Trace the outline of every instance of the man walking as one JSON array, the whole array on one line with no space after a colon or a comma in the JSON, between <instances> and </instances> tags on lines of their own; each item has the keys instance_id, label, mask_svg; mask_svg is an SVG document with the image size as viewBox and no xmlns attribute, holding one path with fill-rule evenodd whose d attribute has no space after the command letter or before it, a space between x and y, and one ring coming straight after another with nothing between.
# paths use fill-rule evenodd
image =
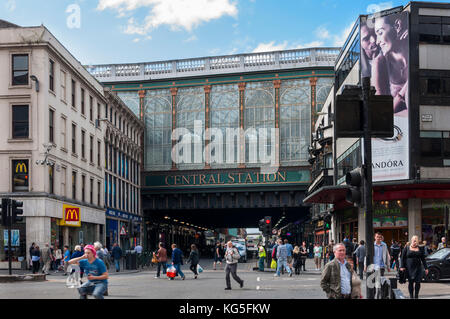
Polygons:
<instances>
[{"instance_id":1,"label":"man walking","mask_svg":"<svg viewBox=\"0 0 450 319\"><path fill-rule=\"evenodd\" d=\"M241 288L243 287L244 282L237 274L237 267L240 256L239 252L236 247L234 247L232 242L230 241L228 242L227 243L227 249L225 253L226 267L225 266L226 278L226 286L225 290L231 290L231 287L230 272L233 278L233 279L239 283Z\"/></svg>"},{"instance_id":2,"label":"man walking","mask_svg":"<svg viewBox=\"0 0 450 319\"><path fill-rule=\"evenodd\" d=\"M285 243L284 245L281 239L278 240L277 255L276 253L277 259L277 270L275 275L273 276L280 277L280 275L281 267L285 267L285 268L289 274L290 277L292 277L292 272L287 262L288 253L288 249Z\"/></svg>"},{"instance_id":3,"label":"man walking","mask_svg":"<svg viewBox=\"0 0 450 319\"><path fill-rule=\"evenodd\" d=\"M292 258L293 260L292 256L293 250L294 249L292 245L289 243L288 239L285 239L284 242L285 245L287 250L287 265L288 263L289 267L292 267Z\"/></svg>"},{"instance_id":4,"label":"man walking","mask_svg":"<svg viewBox=\"0 0 450 319\"><path fill-rule=\"evenodd\" d=\"M177 275L181 275L179 276L183 279L181 280L185 280L185 276L181 269L181 265L183 265L183 255L182 251L179 248L178 249L176 244L172 244L172 265L175 267ZM172 280L175 278L170 278L168 279Z\"/></svg>"},{"instance_id":5,"label":"man walking","mask_svg":"<svg viewBox=\"0 0 450 319\"><path fill-rule=\"evenodd\" d=\"M167 251L164 247L164 245L161 241L159 244L159 248L155 256L156 256L157 260L158 260L157 271L155 278L159 278L160 276L161 266L163 269L163 274L166 274L167 266Z\"/></svg>"},{"instance_id":6,"label":"man walking","mask_svg":"<svg viewBox=\"0 0 450 319\"><path fill-rule=\"evenodd\" d=\"M366 252L365 243L362 239L360 242L360 244L357 248L354 253L354 255L356 258L357 263L359 272L359 276L361 280L363 280L364 270L364 261L366 256Z\"/></svg>"},{"instance_id":7,"label":"man walking","mask_svg":"<svg viewBox=\"0 0 450 319\"><path fill-rule=\"evenodd\" d=\"M119 247L117 243L114 243L113 246L111 253L112 256L115 264L116 272L120 272L120 260L122 256L122 251L120 247Z\"/></svg>"},{"instance_id":8,"label":"man walking","mask_svg":"<svg viewBox=\"0 0 450 319\"><path fill-rule=\"evenodd\" d=\"M44 273L47 275L49 274L50 266L51 268L52 257L53 257L48 243L46 243L44 248L42 248L41 253L41 259L43 264L42 273Z\"/></svg>"},{"instance_id":9,"label":"man walking","mask_svg":"<svg viewBox=\"0 0 450 319\"><path fill-rule=\"evenodd\" d=\"M346 260L346 249L344 244L340 243L334 246L333 251L335 256L334 260L327 263L322 273L320 286L324 291L329 299L352 299L352 267Z\"/></svg>"},{"instance_id":10,"label":"man walking","mask_svg":"<svg viewBox=\"0 0 450 319\"><path fill-rule=\"evenodd\" d=\"M382 237L381 233L377 232L375 235L374 250L374 256L373 258L374 262L375 270L380 270L381 277L382 276L384 276L384 273L387 266L388 272L390 272L390 269L389 264L390 258L387 246L383 241L382 243ZM367 269L367 265L366 263L366 267Z\"/></svg>"}]
</instances>

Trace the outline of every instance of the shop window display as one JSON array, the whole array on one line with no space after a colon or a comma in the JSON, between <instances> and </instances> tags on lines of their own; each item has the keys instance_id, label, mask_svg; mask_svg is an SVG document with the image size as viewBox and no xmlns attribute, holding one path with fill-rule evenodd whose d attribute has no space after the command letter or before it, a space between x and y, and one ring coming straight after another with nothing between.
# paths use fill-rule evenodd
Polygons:
<instances>
[{"instance_id":1,"label":"shop window display","mask_svg":"<svg viewBox=\"0 0 450 319\"><path fill-rule=\"evenodd\" d=\"M444 223L445 213L445 207L450 207L450 200L422 200L422 239L430 243L433 249L436 249L438 244L443 236L445 236L445 227Z\"/></svg>"},{"instance_id":2,"label":"shop window display","mask_svg":"<svg viewBox=\"0 0 450 319\"><path fill-rule=\"evenodd\" d=\"M407 200L393 200L387 201L376 202L374 206L374 211L373 226L375 232L379 231L384 235L384 242L386 242L389 246L393 240L405 244L408 240L408 204Z\"/></svg>"}]
</instances>

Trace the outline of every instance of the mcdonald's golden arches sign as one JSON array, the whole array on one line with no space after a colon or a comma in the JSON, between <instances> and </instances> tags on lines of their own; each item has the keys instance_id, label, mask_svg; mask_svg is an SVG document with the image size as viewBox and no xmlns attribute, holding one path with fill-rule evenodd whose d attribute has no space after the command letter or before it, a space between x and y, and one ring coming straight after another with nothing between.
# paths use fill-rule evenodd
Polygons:
<instances>
[{"instance_id":1,"label":"mcdonald's golden arches sign","mask_svg":"<svg viewBox=\"0 0 450 319\"><path fill-rule=\"evenodd\" d=\"M63 205L63 218L60 224L60 226L64 226L81 227L81 217L80 213L81 211L79 207L72 206L68 205Z\"/></svg>"}]
</instances>

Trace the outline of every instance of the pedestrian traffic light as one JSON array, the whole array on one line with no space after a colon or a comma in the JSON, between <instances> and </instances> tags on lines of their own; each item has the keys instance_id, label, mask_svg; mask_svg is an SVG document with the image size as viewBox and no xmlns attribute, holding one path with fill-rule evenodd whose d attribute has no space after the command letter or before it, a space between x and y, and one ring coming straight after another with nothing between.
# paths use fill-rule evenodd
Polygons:
<instances>
[{"instance_id":1,"label":"pedestrian traffic light","mask_svg":"<svg viewBox=\"0 0 450 319\"><path fill-rule=\"evenodd\" d=\"M20 208L23 207L23 202L21 201L12 200L12 223L21 222L23 221L23 216L22 218L23 213L23 209Z\"/></svg>"},{"instance_id":2,"label":"pedestrian traffic light","mask_svg":"<svg viewBox=\"0 0 450 319\"><path fill-rule=\"evenodd\" d=\"M265 227L265 219L261 219L260 221L259 219L259 230L264 233Z\"/></svg>"},{"instance_id":3,"label":"pedestrian traffic light","mask_svg":"<svg viewBox=\"0 0 450 319\"><path fill-rule=\"evenodd\" d=\"M324 223L324 229L327 230L331 229L331 214L328 214L323 217Z\"/></svg>"},{"instance_id":4,"label":"pedestrian traffic light","mask_svg":"<svg viewBox=\"0 0 450 319\"><path fill-rule=\"evenodd\" d=\"M270 235L272 230L271 216L266 216L264 219L264 229L263 233L267 235Z\"/></svg>"},{"instance_id":5,"label":"pedestrian traffic light","mask_svg":"<svg viewBox=\"0 0 450 319\"><path fill-rule=\"evenodd\" d=\"M351 187L347 191L346 197L346 201L350 203L354 204L355 207L363 207L364 204L362 200L364 188L363 183L364 176L363 169L359 167L346 174L346 184Z\"/></svg>"},{"instance_id":6,"label":"pedestrian traffic light","mask_svg":"<svg viewBox=\"0 0 450 319\"><path fill-rule=\"evenodd\" d=\"M8 226L8 200L5 198L4 197L1 201L1 211L2 221L2 225L6 227Z\"/></svg>"}]
</instances>

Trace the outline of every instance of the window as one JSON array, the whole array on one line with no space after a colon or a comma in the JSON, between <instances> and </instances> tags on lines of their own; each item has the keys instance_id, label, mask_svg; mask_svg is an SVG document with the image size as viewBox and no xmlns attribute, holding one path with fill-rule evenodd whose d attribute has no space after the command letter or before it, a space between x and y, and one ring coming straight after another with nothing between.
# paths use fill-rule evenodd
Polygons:
<instances>
[{"instance_id":1,"label":"window","mask_svg":"<svg viewBox=\"0 0 450 319\"><path fill-rule=\"evenodd\" d=\"M61 195L65 197L66 195L66 189L67 175L67 171L66 167L62 167L61 170Z\"/></svg>"},{"instance_id":2,"label":"window","mask_svg":"<svg viewBox=\"0 0 450 319\"><path fill-rule=\"evenodd\" d=\"M71 101L72 107L76 108L76 83L73 79L71 82Z\"/></svg>"},{"instance_id":3,"label":"window","mask_svg":"<svg viewBox=\"0 0 450 319\"><path fill-rule=\"evenodd\" d=\"M86 176L84 175L82 175L82 183L81 188L82 198L82 202L85 202L86 198L85 199L85 194L86 180Z\"/></svg>"},{"instance_id":4,"label":"window","mask_svg":"<svg viewBox=\"0 0 450 319\"><path fill-rule=\"evenodd\" d=\"M81 155L82 159L85 159L85 132L83 129L81 132Z\"/></svg>"},{"instance_id":5,"label":"window","mask_svg":"<svg viewBox=\"0 0 450 319\"><path fill-rule=\"evenodd\" d=\"M434 16L419 16L419 42L438 43L450 43L450 20L448 17Z\"/></svg>"},{"instance_id":6,"label":"window","mask_svg":"<svg viewBox=\"0 0 450 319\"><path fill-rule=\"evenodd\" d=\"M101 202L101 183L99 180L97 183L97 205L100 206Z\"/></svg>"},{"instance_id":7,"label":"window","mask_svg":"<svg viewBox=\"0 0 450 319\"><path fill-rule=\"evenodd\" d=\"M54 143L54 112L51 108L49 111L49 142Z\"/></svg>"},{"instance_id":8,"label":"window","mask_svg":"<svg viewBox=\"0 0 450 319\"><path fill-rule=\"evenodd\" d=\"M446 159L450 159L450 132L446 131L420 131L420 143L421 155L423 160L421 165L428 166L442 166L445 160Z\"/></svg>"},{"instance_id":9,"label":"window","mask_svg":"<svg viewBox=\"0 0 450 319\"><path fill-rule=\"evenodd\" d=\"M81 89L81 112L84 116L85 114L85 90L83 89Z\"/></svg>"},{"instance_id":10,"label":"window","mask_svg":"<svg viewBox=\"0 0 450 319\"><path fill-rule=\"evenodd\" d=\"M94 163L94 159L93 161L94 157L93 152L94 145L93 142L94 144L94 140L93 136L90 136L90 163Z\"/></svg>"},{"instance_id":11,"label":"window","mask_svg":"<svg viewBox=\"0 0 450 319\"><path fill-rule=\"evenodd\" d=\"M61 100L65 102L66 102L67 98L66 85L66 80L67 76L65 72L61 70L61 80L60 78L61 84Z\"/></svg>"},{"instance_id":12,"label":"window","mask_svg":"<svg viewBox=\"0 0 450 319\"><path fill-rule=\"evenodd\" d=\"M29 105L13 105L12 108L12 139L18 139L29 138Z\"/></svg>"},{"instance_id":13,"label":"window","mask_svg":"<svg viewBox=\"0 0 450 319\"><path fill-rule=\"evenodd\" d=\"M65 117L61 117L61 144L62 148L66 149L67 147L66 137L66 133L67 127L66 128L67 122L66 124L66 119Z\"/></svg>"},{"instance_id":14,"label":"window","mask_svg":"<svg viewBox=\"0 0 450 319\"><path fill-rule=\"evenodd\" d=\"M54 91L54 61L50 60L49 61L49 89L52 91Z\"/></svg>"},{"instance_id":15,"label":"window","mask_svg":"<svg viewBox=\"0 0 450 319\"><path fill-rule=\"evenodd\" d=\"M101 141L98 141L97 144L97 164L99 168L101 165Z\"/></svg>"},{"instance_id":16,"label":"window","mask_svg":"<svg viewBox=\"0 0 450 319\"><path fill-rule=\"evenodd\" d=\"M93 201L94 184L94 180L92 177L90 180L90 204L94 204Z\"/></svg>"},{"instance_id":17,"label":"window","mask_svg":"<svg viewBox=\"0 0 450 319\"><path fill-rule=\"evenodd\" d=\"M76 124L72 123L72 153L75 154L76 154Z\"/></svg>"},{"instance_id":18,"label":"window","mask_svg":"<svg viewBox=\"0 0 450 319\"><path fill-rule=\"evenodd\" d=\"M89 104L90 102L89 109L90 107L89 111L90 121L93 121L93 97L90 96L89 99Z\"/></svg>"},{"instance_id":19,"label":"window","mask_svg":"<svg viewBox=\"0 0 450 319\"><path fill-rule=\"evenodd\" d=\"M27 160L13 160L12 163L12 178L13 192L28 192L29 181L28 176L29 178L29 161Z\"/></svg>"},{"instance_id":20,"label":"window","mask_svg":"<svg viewBox=\"0 0 450 319\"><path fill-rule=\"evenodd\" d=\"M76 183L77 173L76 171L72 171L72 197L75 201L76 199Z\"/></svg>"},{"instance_id":21,"label":"window","mask_svg":"<svg viewBox=\"0 0 450 319\"><path fill-rule=\"evenodd\" d=\"M101 107L100 103L97 103L97 119L100 120L101 116Z\"/></svg>"},{"instance_id":22,"label":"window","mask_svg":"<svg viewBox=\"0 0 450 319\"><path fill-rule=\"evenodd\" d=\"M438 44L441 40L441 25L439 24L420 24L419 29L420 30L419 41L424 42L429 42L434 43L438 42Z\"/></svg>"},{"instance_id":23,"label":"window","mask_svg":"<svg viewBox=\"0 0 450 319\"><path fill-rule=\"evenodd\" d=\"M15 54L17 55L12 55L12 85L28 85L29 83L29 58L28 54Z\"/></svg>"},{"instance_id":24,"label":"window","mask_svg":"<svg viewBox=\"0 0 450 319\"><path fill-rule=\"evenodd\" d=\"M54 194L54 167L50 165L48 168L49 176L49 192L50 194Z\"/></svg>"}]
</instances>

